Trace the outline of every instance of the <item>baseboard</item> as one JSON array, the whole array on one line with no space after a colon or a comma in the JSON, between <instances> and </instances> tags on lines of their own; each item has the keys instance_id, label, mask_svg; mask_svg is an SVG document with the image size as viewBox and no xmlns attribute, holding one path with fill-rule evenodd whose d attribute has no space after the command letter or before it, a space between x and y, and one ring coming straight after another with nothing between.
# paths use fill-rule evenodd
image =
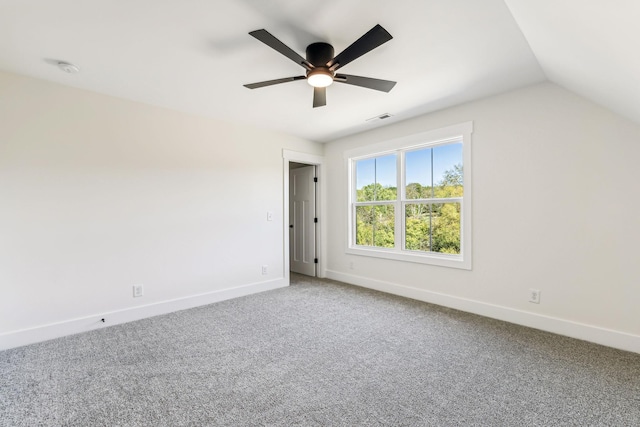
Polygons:
<instances>
[{"instance_id":1,"label":"baseboard","mask_svg":"<svg viewBox=\"0 0 640 427\"><path fill-rule=\"evenodd\" d=\"M209 304L261 292L288 286L290 282L284 278L256 283L170 300L104 313L97 313L93 315L11 332L0 334L0 351L70 335L159 315ZM105 322L100 321L104 318Z\"/></svg>"},{"instance_id":2,"label":"baseboard","mask_svg":"<svg viewBox=\"0 0 640 427\"><path fill-rule=\"evenodd\" d=\"M571 321L510 308L411 287L330 270L326 270L327 278L396 295L443 306L545 331L640 354L640 336Z\"/></svg>"}]
</instances>

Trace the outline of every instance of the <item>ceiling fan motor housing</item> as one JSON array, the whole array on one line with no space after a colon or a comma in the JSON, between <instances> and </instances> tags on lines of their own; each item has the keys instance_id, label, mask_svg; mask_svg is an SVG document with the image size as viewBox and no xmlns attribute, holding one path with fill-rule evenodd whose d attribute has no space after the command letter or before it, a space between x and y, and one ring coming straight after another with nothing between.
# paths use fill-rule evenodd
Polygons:
<instances>
[{"instance_id":1,"label":"ceiling fan motor housing","mask_svg":"<svg viewBox=\"0 0 640 427\"><path fill-rule=\"evenodd\" d=\"M306 49L306 58L310 63L316 67L324 67L327 63L333 59L334 55L334 48L329 44L321 42L317 42L309 45Z\"/></svg>"}]
</instances>

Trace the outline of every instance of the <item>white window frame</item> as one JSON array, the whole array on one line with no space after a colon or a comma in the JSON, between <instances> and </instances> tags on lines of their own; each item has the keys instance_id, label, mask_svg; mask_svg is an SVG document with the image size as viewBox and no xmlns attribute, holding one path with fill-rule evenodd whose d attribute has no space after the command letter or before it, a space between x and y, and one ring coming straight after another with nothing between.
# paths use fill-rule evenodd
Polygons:
<instances>
[{"instance_id":1,"label":"white window frame","mask_svg":"<svg viewBox=\"0 0 640 427\"><path fill-rule=\"evenodd\" d=\"M472 190L471 135L473 131L473 121L454 125L350 150L344 153L348 174L347 231L348 235L346 253L350 254L404 261L471 270L472 265ZM449 254L404 250L405 231L403 225L404 205L408 203L418 203L422 200L405 200L405 189L404 152L447 144L461 141L463 150L463 176L464 196L459 198L438 199L438 203L452 202L461 204L460 254ZM355 163L359 160L387 155L397 153L397 199L391 202L395 207L395 248L388 248L355 245L355 207L358 203L356 197L356 172ZM364 204L388 204L389 202L368 202Z\"/></svg>"}]
</instances>

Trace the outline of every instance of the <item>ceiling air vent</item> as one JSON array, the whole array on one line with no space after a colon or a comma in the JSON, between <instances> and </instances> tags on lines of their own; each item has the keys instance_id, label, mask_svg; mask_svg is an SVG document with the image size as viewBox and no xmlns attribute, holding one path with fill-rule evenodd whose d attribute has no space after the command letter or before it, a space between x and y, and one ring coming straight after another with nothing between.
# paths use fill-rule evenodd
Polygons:
<instances>
[{"instance_id":1,"label":"ceiling air vent","mask_svg":"<svg viewBox=\"0 0 640 427\"><path fill-rule=\"evenodd\" d=\"M392 117L392 115L388 113L385 113L380 115L366 120L366 122L370 122L382 120Z\"/></svg>"}]
</instances>

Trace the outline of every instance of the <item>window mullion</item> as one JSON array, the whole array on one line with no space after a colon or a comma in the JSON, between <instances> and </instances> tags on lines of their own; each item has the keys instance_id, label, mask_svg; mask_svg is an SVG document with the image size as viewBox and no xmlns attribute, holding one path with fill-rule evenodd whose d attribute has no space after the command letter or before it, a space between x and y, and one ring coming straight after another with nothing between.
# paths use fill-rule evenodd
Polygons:
<instances>
[{"instance_id":1,"label":"window mullion","mask_svg":"<svg viewBox=\"0 0 640 427\"><path fill-rule=\"evenodd\" d=\"M431 198L434 198L434 185L435 185L433 181L433 148L431 148L430 151L430 169L431 175L430 179L431 183Z\"/></svg>"},{"instance_id":2,"label":"window mullion","mask_svg":"<svg viewBox=\"0 0 640 427\"><path fill-rule=\"evenodd\" d=\"M352 204L355 206L378 206L391 205L395 205L396 202L393 200L389 200L387 201L381 201L361 202L356 202Z\"/></svg>"},{"instance_id":3,"label":"window mullion","mask_svg":"<svg viewBox=\"0 0 640 427\"><path fill-rule=\"evenodd\" d=\"M396 155L396 178L397 188L395 206L395 224L394 241L396 250L400 250L403 248L404 234L404 214L402 208L402 201L405 197L404 182L404 151L398 151Z\"/></svg>"},{"instance_id":4,"label":"window mullion","mask_svg":"<svg viewBox=\"0 0 640 427\"><path fill-rule=\"evenodd\" d=\"M356 185L357 181L356 177L357 173L356 162L355 160L351 160L349 164L350 168L350 174L351 184L349 201L350 201L352 207L351 211L350 224L349 222L350 236L351 240L350 244L355 245L357 240L357 225L356 212L357 192Z\"/></svg>"},{"instance_id":5,"label":"window mullion","mask_svg":"<svg viewBox=\"0 0 640 427\"><path fill-rule=\"evenodd\" d=\"M454 203L460 203L464 200L463 199L462 197L453 197L449 198L443 198L421 199L411 199L410 202L413 203L431 204ZM409 201L407 200L402 200L405 201Z\"/></svg>"}]
</instances>

